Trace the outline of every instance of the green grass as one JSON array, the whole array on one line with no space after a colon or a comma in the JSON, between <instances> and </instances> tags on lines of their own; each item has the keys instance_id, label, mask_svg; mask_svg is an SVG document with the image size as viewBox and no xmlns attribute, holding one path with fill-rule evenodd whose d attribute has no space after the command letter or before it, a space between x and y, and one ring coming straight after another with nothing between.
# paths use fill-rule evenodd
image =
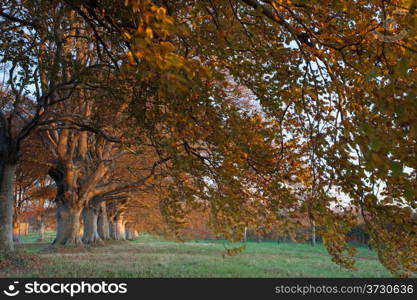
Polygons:
<instances>
[{"instance_id":1,"label":"green grass","mask_svg":"<svg viewBox=\"0 0 417 300\"><path fill-rule=\"evenodd\" d=\"M224 241L203 240L183 243L168 241L143 234L137 241L129 242L109 242L104 246L85 247L51 250L48 243L37 243L35 234L25 237L25 243L18 244L17 248L40 256L43 262L27 268L0 270L0 277L174 277L387 277L391 275L377 260L375 253L366 248L358 248L356 271L343 269L333 263L322 245L311 246L306 244L265 242L260 243L248 242L246 250L235 256L231 257L222 255L225 251L225 247L230 248L243 245L239 243L230 244ZM53 232L48 235L53 236Z\"/></svg>"},{"instance_id":2,"label":"green grass","mask_svg":"<svg viewBox=\"0 0 417 300\"><path fill-rule=\"evenodd\" d=\"M21 236L19 237L19 241L22 243L33 243L37 242L39 235L37 232L29 232L29 234L25 236ZM46 231L44 235L44 241L47 242L51 242L54 240L55 236L55 232L53 231Z\"/></svg>"}]
</instances>

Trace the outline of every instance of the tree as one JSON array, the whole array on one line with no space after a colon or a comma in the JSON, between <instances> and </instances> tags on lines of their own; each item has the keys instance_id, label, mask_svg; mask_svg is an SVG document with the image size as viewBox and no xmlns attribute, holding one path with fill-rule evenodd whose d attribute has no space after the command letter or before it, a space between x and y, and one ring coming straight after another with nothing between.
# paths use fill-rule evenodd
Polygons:
<instances>
[{"instance_id":1,"label":"tree","mask_svg":"<svg viewBox=\"0 0 417 300\"><path fill-rule=\"evenodd\" d=\"M71 98L75 119L62 106L46 119L51 131L58 132L55 143L61 145L62 154L51 174L60 188L58 195L73 213L73 220L99 194L128 198L106 203L112 221L123 225L122 219L132 201L125 193L133 185L108 182L105 175L92 176L104 159L88 161L78 140L88 140L90 149L93 139L87 130L109 142L110 131L100 121L100 114L116 113L123 101L127 119L116 135L127 134L121 145L146 145L153 150L152 159L164 173L166 188L161 204L162 213L172 229L179 227L188 213L196 208L209 211L212 228L230 239L240 239L246 226L253 224L258 228L272 224L272 220L306 214L314 223L334 261L351 269L354 264L354 251L348 246L346 235L357 221L351 211L360 211L382 263L394 274L404 276L416 271L416 225L412 215L416 205L416 123L415 94L416 42L414 38L415 1L321 1L251 0L205 1L186 0L177 2L138 0L119 1L39 1L54 8L45 20L56 20L43 28L44 34L32 35L24 44L34 50L32 40L46 37L45 53L52 53L43 90L48 100L51 95L49 88L61 88L52 94L61 99ZM27 71L15 79L21 82L44 74L33 76L27 60L38 55L6 50L18 48L20 30L3 31L1 52L12 65L9 69ZM41 19L31 17L33 8L19 2L21 10L1 9L4 25L36 29ZM10 159L8 147L3 147L2 160L8 181L1 186L10 186L15 159ZM40 125L37 116L49 106L39 106L40 96L26 99L35 103L29 128ZM384 18L393 16L399 8L406 12L397 18L399 32L384 27ZM104 97L111 105L82 100L110 90ZM68 94L74 84L72 73L85 84L74 93ZM70 30L75 23L82 28L81 32L63 37L63 29ZM5 145L22 140L3 133ZM79 195L76 188L89 180L93 183ZM79 243L79 238L72 234L61 241ZM17 85L9 84L12 95L19 95ZM16 106L8 104L6 112L12 116ZM106 88L96 83L104 78ZM3 195L10 195L10 190L2 188ZM95 117L87 116L87 105ZM76 165L77 176L69 176ZM97 75L87 71L99 70ZM260 224L265 215L265 224Z\"/></svg>"},{"instance_id":2,"label":"tree","mask_svg":"<svg viewBox=\"0 0 417 300\"><path fill-rule=\"evenodd\" d=\"M385 266L398 275L415 271L415 225L411 220L411 209L415 207L415 119L415 56L416 48L412 25L415 20L415 1L393 1L381 4L377 1L319 1L242 1L183 1L178 5L171 3L159 3L182 28L171 40L183 57L196 59L209 68L218 82L224 82L222 75L230 74L234 81L247 87L260 102L266 115L283 125L278 130L283 135L299 137L302 163L309 165L315 194L311 201L315 222L325 226L327 239L326 245L336 261L346 266L352 266L353 252L347 247L345 234L354 223L351 219L334 213L327 207L341 201L342 197L329 196L329 190L338 189L348 196L354 206L360 207L379 253ZM383 17L393 15L398 8L406 11L396 20L403 31L386 33ZM119 30L138 36L132 48L139 47L141 31L127 22L122 22ZM399 242L387 228L387 223L395 223L406 239ZM105 0L86 7L90 13L107 5ZM109 15L114 20L125 20L126 16L115 9ZM138 1L127 1L131 7L142 10ZM384 145L378 141L387 136L389 142ZM398 251L406 247L405 255L398 255ZM349 215L347 207L344 216ZM325 225L335 222L334 226Z\"/></svg>"},{"instance_id":3,"label":"tree","mask_svg":"<svg viewBox=\"0 0 417 300\"><path fill-rule=\"evenodd\" d=\"M56 192L55 188L47 177L47 173L49 168L48 163L50 159L48 153L44 151L41 140L35 130L34 134L25 139L22 144L21 153L22 157L17 164L15 178L14 209L14 214L13 219L14 227L19 223L21 218L26 218L30 215L35 216L39 223L39 227L40 239L43 240L45 223L45 217L52 205L51 200Z\"/></svg>"},{"instance_id":4,"label":"tree","mask_svg":"<svg viewBox=\"0 0 417 300\"><path fill-rule=\"evenodd\" d=\"M46 222L47 216L51 213L53 206L53 200L56 193L56 189L54 185L52 185L51 181L45 178L44 180L40 180L30 193L30 209L29 213L33 216L36 221L38 229L39 236L37 241L41 242L44 241L45 237Z\"/></svg>"},{"instance_id":5,"label":"tree","mask_svg":"<svg viewBox=\"0 0 417 300\"><path fill-rule=\"evenodd\" d=\"M43 122L46 117L53 115L52 107L67 100L83 81L83 77L97 66L92 64L81 66L74 63L69 45L84 40L82 36L77 35L77 29L71 21L75 22L72 12L59 2L37 1L35 6L33 2L25 1L8 1L1 6L0 17L1 26L0 35L0 54L8 76L6 85L2 87L0 121L0 203L1 207L0 224L0 250L7 251L13 250L12 231L13 209L13 189L16 166L21 156L21 144L36 127L49 125L51 121ZM101 58L106 57L105 53Z\"/></svg>"}]
</instances>

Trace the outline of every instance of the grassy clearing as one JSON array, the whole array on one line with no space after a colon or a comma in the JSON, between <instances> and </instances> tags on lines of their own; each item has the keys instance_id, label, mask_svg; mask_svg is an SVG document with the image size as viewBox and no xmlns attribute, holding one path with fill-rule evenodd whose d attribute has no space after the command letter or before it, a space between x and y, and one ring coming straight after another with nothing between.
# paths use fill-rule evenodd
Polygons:
<instances>
[{"instance_id":1,"label":"grassy clearing","mask_svg":"<svg viewBox=\"0 0 417 300\"><path fill-rule=\"evenodd\" d=\"M239 243L232 244L221 241L211 241L205 240L181 243L159 239L149 236L141 236L137 241L129 242L109 242L104 246L85 247L50 250L47 243L35 243L36 235L25 237L25 243L21 243L17 248L33 254L38 254L43 263L34 265L29 268L9 268L0 270L0 277L174 277L386 277L391 275L380 265L374 253L366 248L358 248L357 271L342 269L333 263L322 245L313 246L302 244L265 242L261 243L248 242L246 250L233 257L223 257L226 248L237 247Z\"/></svg>"},{"instance_id":2,"label":"grassy clearing","mask_svg":"<svg viewBox=\"0 0 417 300\"><path fill-rule=\"evenodd\" d=\"M22 243L36 243L39 236L40 235L36 232L28 232L30 233L26 236L21 236L19 237L19 241ZM55 232L53 231L46 231L44 235L44 241L50 243L54 240L55 236Z\"/></svg>"}]
</instances>

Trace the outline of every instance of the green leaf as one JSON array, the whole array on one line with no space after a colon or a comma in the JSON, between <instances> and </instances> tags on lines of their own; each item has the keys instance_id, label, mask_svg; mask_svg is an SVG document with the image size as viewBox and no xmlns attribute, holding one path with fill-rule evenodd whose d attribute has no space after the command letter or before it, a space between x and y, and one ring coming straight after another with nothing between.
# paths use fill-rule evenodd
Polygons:
<instances>
[{"instance_id":1,"label":"green leaf","mask_svg":"<svg viewBox=\"0 0 417 300\"><path fill-rule=\"evenodd\" d=\"M397 65L395 69L395 73L398 75L405 75L407 72L409 68L409 61L408 59L403 57L404 58L401 58Z\"/></svg>"},{"instance_id":2,"label":"green leaf","mask_svg":"<svg viewBox=\"0 0 417 300\"><path fill-rule=\"evenodd\" d=\"M392 171L394 176L397 176L402 174L403 172L403 164L400 162L391 161L390 163L390 167Z\"/></svg>"}]
</instances>

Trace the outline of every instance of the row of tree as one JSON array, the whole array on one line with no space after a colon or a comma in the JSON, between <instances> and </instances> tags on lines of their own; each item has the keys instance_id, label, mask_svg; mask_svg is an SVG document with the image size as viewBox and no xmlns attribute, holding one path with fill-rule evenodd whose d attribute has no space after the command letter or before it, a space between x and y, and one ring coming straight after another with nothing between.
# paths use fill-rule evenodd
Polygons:
<instances>
[{"instance_id":1,"label":"row of tree","mask_svg":"<svg viewBox=\"0 0 417 300\"><path fill-rule=\"evenodd\" d=\"M344 267L353 267L355 251L347 243L346 235L357 222L356 213L361 214L381 262L394 274L406 276L417 270L417 225L413 217L417 197L416 144L417 133L416 78L415 1L405 0L327 1L245 0L213 1L87 0L6 0L0 5L0 55L3 69L2 76L0 126L0 250L13 251L12 229L15 207L27 203L24 183L14 190L20 173L39 189L52 185L56 188L57 234L54 245L62 245L97 242L103 229L103 211L118 224L137 222L146 198L156 199L165 223L173 232L178 232L191 211L202 210L208 213L211 229L229 239L241 239L247 227L267 230L278 222L290 229L305 215L317 229L334 261ZM395 15L400 32L390 31L384 20ZM80 218L85 219L83 242L79 234Z\"/></svg>"}]
</instances>

